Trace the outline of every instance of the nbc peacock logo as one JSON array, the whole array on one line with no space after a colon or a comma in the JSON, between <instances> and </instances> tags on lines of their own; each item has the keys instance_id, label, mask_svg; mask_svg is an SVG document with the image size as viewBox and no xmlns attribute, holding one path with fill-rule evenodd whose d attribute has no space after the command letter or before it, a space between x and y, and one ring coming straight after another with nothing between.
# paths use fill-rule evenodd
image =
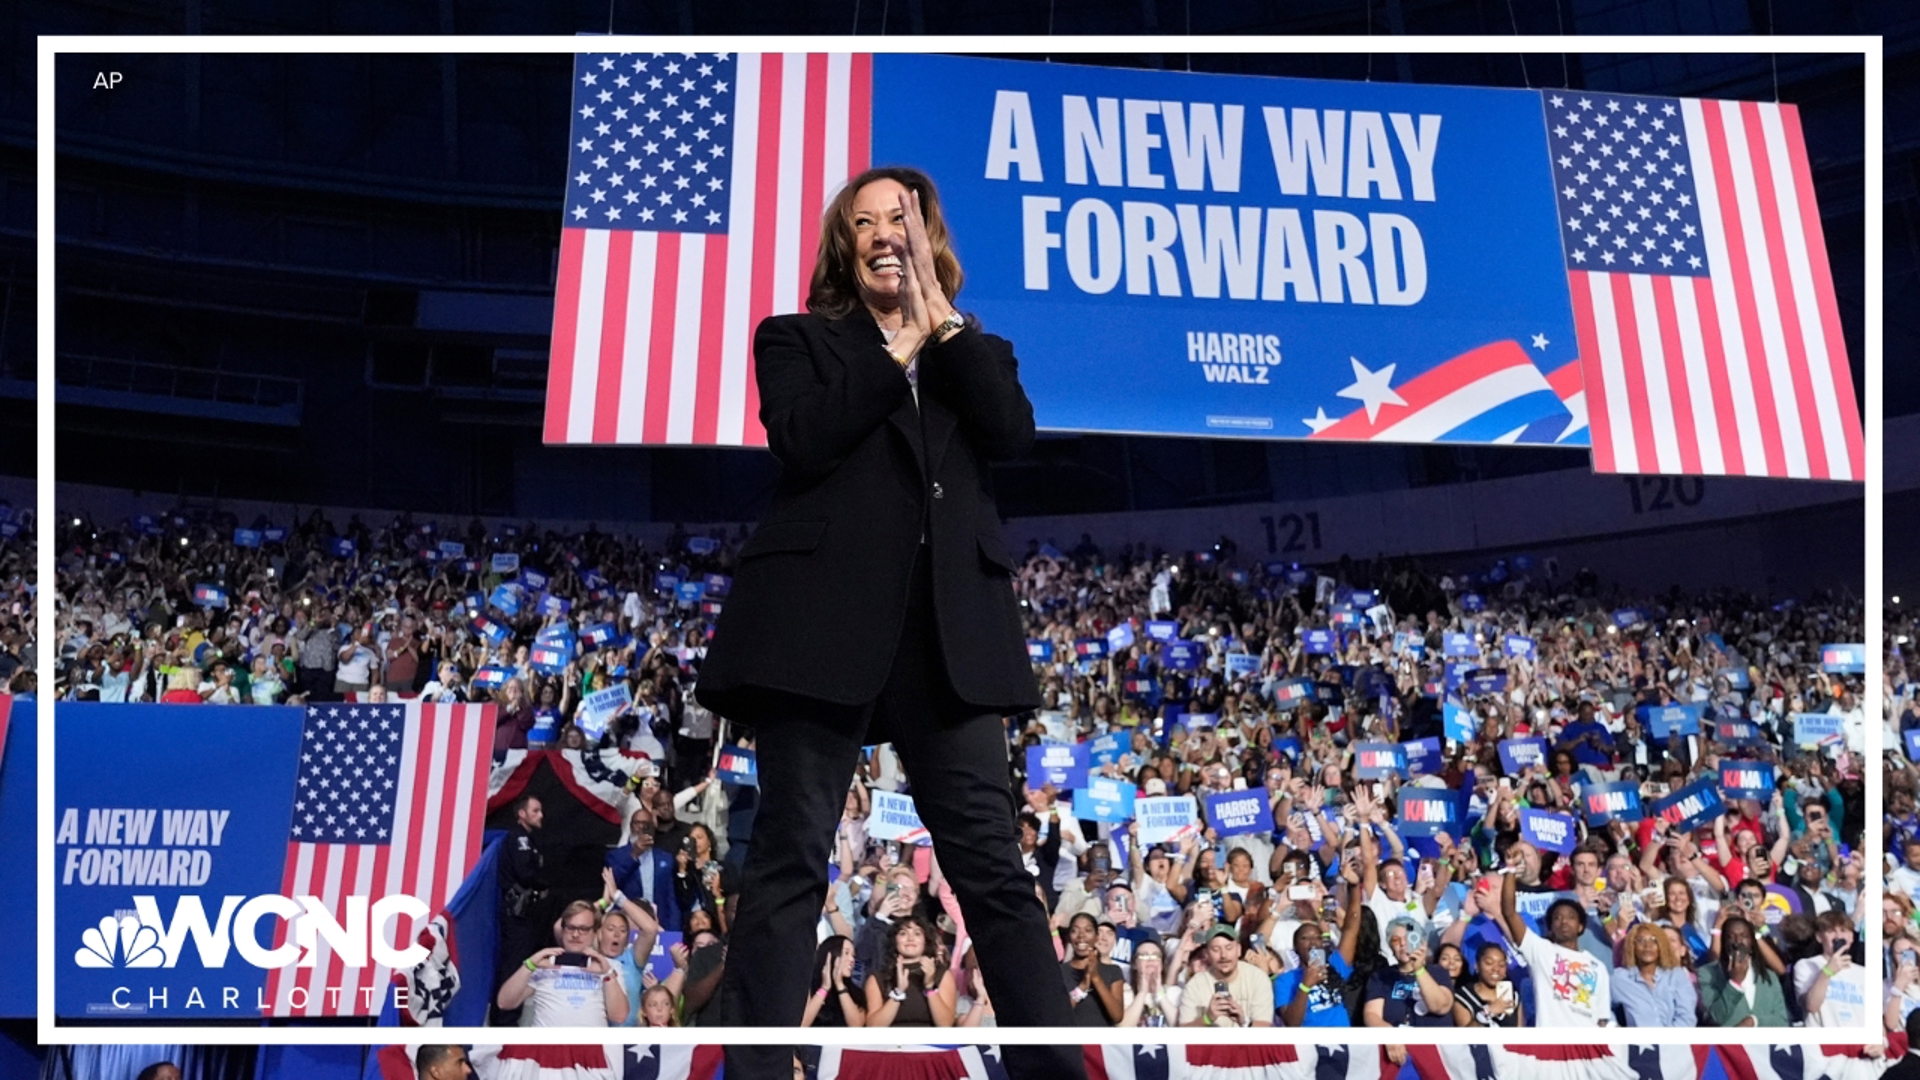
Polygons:
<instances>
[{"instance_id":1,"label":"nbc peacock logo","mask_svg":"<svg viewBox=\"0 0 1920 1080\"><path fill-rule=\"evenodd\" d=\"M110 915L101 919L97 926L87 928L81 935L81 947L74 953L74 962L78 967L98 969L125 968L158 968L165 965L166 959L160 936L156 930L130 915L117 917Z\"/></svg>"}]
</instances>

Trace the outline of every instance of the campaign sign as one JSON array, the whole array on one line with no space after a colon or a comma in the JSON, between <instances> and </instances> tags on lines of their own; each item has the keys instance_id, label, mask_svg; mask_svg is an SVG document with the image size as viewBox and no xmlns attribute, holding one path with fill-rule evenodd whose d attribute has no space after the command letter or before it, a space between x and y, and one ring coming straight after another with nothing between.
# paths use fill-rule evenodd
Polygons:
<instances>
[{"instance_id":1,"label":"campaign sign","mask_svg":"<svg viewBox=\"0 0 1920 1080\"><path fill-rule=\"evenodd\" d=\"M1106 638L1109 649L1114 653L1133 645L1135 641L1135 636L1133 628L1130 622L1121 622L1108 630Z\"/></svg>"},{"instance_id":2,"label":"campaign sign","mask_svg":"<svg viewBox=\"0 0 1920 1080\"><path fill-rule=\"evenodd\" d=\"M528 568L520 571L518 582L526 591L536 593L546 590L549 583L549 576L545 573Z\"/></svg>"},{"instance_id":3,"label":"campaign sign","mask_svg":"<svg viewBox=\"0 0 1920 1080\"><path fill-rule=\"evenodd\" d=\"M1664 740L1675 734L1686 736L1699 735L1703 708L1700 704L1672 704L1663 706L1648 705L1640 706L1637 710L1642 725L1653 738Z\"/></svg>"},{"instance_id":4,"label":"campaign sign","mask_svg":"<svg viewBox=\"0 0 1920 1080\"><path fill-rule=\"evenodd\" d=\"M1205 816L1219 837L1271 832L1275 827L1267 792L1262 789L1256 790L1224 792L1207 796L1205 800Z\"/></svg>"},{"instance_id":5,"label":"campaign sign","mask_svg":"<svg viewBox=\"0 0 1920 1080\"><path fill-rule=\"evenodd\" d=\"M1734 799L1748 799L1763 802L1769 802L1776 792L1775 772L1772 763L1753 761L1723 761L1719 764L1720 784L1724 796Z\"/></svg>"},{"instance_id":6,"label":"campaign sign","mask_svg":"<svg viewBox=\"0 0 1920 1080\"><path fill-rule=\"evenodd\" d=\"M1152 640L1164 643L1173 641L1177 638L1179 625L1176 621L1166 620L1154 620L1146 623L1145 627L1147 635Z\"/></svg>"},{"instance_id":7,"label":"campaign sign","mask_svg":"<svg viewBox=\"0 0 1920 1080\"><path fill-rule=\"evenodd\" d=\"M1302 741L1293 735L1274 739L1271 745L1273 752L1291 761L1297 760L1302 752Z\"/></svg>"},{"instance_id":8,"label":"campaign sign","mask_svg":"<svg viewBox=\"0 0 1920 1080\"><path fill-rule=\"evenodd\" d=\"M1136 838L1142 843L1149 844L1176 842L1199 831L1196 799L1192 796L1140 797L1135 803Z\"/></svg>"},{"instance_id":9,"label":"campaign sign","mask_svg":"<svg viewBox=\"0 0 1920 1080\"><path fill-rule=\"evenodd\" d=\"M1123 696L1149 701L1157 700L1159 696L1159 688L1156 680L1148 677L1130 677L1122 681Z\"/></svg>"},{"instance_id":10,"label":"campaign sign","mask_svg":"<svg viewBox=\"0 0 1920 1080\"><path fill-rule=\"evenodd\" d=\"M1718 789L1718 777L1703 777L1663 798L1655 801L1650 808L1650 814L1657 820L1664 821L1673 831L1689 831L1718 817L1726 812L1727 804Z\"/></svg>"},{"instance_id":11,"label":"campaign sign","mask_svg":"<svg viewBox=\"0 0 1920 1080\"><path fill-rule=\"evenodd\" d=\"M1449 632L1443 635L1443 656L1456 659L1477 657L1479 652L1478 646L1471 635L1459 632Z\"/></svg>"},{"instance_id":12,"label":"campaign sign","mask_svg":"<svg viewBox=\"0 0 1920 1080\"><path fill-rule=\"evenodd\" d=\"M516 553L494 553L490 560L490 571L497 574L511 574L518 573L520 566L520 556Z\"/></svg>"},{"instance_id":13,"label":"campaign sign","mask_svg":"<svg viewBox=\"0 0 1920 1080\"><path fill-rule=\"evenodd\" d=\"M1352 590L1343 597L1345 603L1353 609L1362 610L1371 607L1378 602L1378 594L1371 590Z\"/></svg>"},{"instance_id":14,"label":"campaign sign","mask_svg":"<svg viewBox=\"0 0 1920 1080\"><path fill-rule=\"evenodd\" d=\"M1260 663L1259 657L1246 653L1228 653L1225 658L1226 675L1230 678L1238 678L1250 676L1257 674Z\"/></svg>"},{"instance_id":15,"label":"campaign sign","mask_svg":"<svg viewBox=\"0 0 1920 1080\"><path fill-rule=\"evenodd\" d=\"M1050 784L1057 790L1079 789L1087 783L1089 768L1089 747L1084 744L1063 744L1048 743L1027 748L1027 783L1032 788Z\"/></svg>"},{"instance_id":16,"label":"campaign sign","mask_svg":"<svg viewBox=\"0 0 1920 1080\"><path fill-rule=\"evenodd\" d=\"M443 540L438 542L437 549L441 557L449 559L463 559L466 555L466 547L463 542Z\"/></svg>"},{"instance_id":17,"label":"campaign sign","mask_svg":"<svg viewBox=\"0 0 1920 1080\"><path fill-rule=\"evenodd\" d=\"M1733 747L1754 746L1762 743L1762 735L1757 725L1751 721L1739 719L1727 719L1718 721L1715 726L1715 740L1722 744Z\"/></svg>"},{"instance_id":18,"label":"campaign sign","mask_svg":"<svg viewBox=\"0 0 1920 1080\"><path fill-rule=\"evenodd\" d=\"M1075 818L1107 823L1130 820L1134 817L1135 789L1131 782L1096 776L1086 780L1085 785L1074 792L1073 811Z\"/></svg>"},{"instance_id":19,"label":"campaign sign","mask_svg":"<svg viewBox=\"0 0 1920 1080\"><path fill-rule=\"evenodd\" d=\"M670 597L674 595L681 581L680 576L664 571L655 573L653 580L655 592L664 597Z\"/></svg>"},{"instance_id":20,"label":"campaign sign","mask_svg":"<svg viewBox=\"0 0 1920 1080\"><path fill-rule=\"evenodd\" d=\"M1729 667L1722 669L1718 672L1718 677L1725 679L1730 689L1741 691L1750 691L1752 687L1752 680L1750 671L1743 667Z\"/></svg>"},{"instance_id":21,"label":"campaign sign","mask_svg":"<svg viewBox=\"0 0 1920 1080\"><path fill-rule=\"evenodd\" d=\"M689 536L686 541L685 546L687 551L696 555L710 555L721 547L720 541L711 537L695 536Z\"/></svg>"},{"instance_id":22,"label":"campaign sign","mask_svg":"<svg viewBox=\"0 0 1920 1080\"><path fill-rule=\"evenodd\" d=\"M1115 731L1104 733L1089 740L1085 743L1090 768L1117 763L1122 755L1128 752L1129 738L1128 733Z\"/></svg>"},{"instance_id":23,"label":"campaign sign","mask_svg":"<svg viewBox=\"0 0 1920 1080\"><path fill-rule=\"evenodd\" d=\"M1571 815L1527 808L1520 810L1520 834L1522 839L1545 851L1551 851L1564 856L1570 855L1578 842L1577 823Z\"/></svg>"},{"instance_id":24,"label":"campaign sign","mask_svg":"<svg viewBox=\"0 0 1920 1080\"><path fill-rule=\"evenodd\" d=\"M703 600L705 592L705 583L701 581L683 581L678 583L675 589L675 598L678 605L686 607L690 607L698 604Z\"/></svg>"},{"instance_id":25,"label":"campaign sign","mask_svg":"<svg viewBox=\"0 0 1920 1080\"><path fill-rule=\"evenodd\" d=\"M572 600L549 593L542 593L537 604L537 612L543 616L552 617L566 616L570 611Z\"/></svg>"},{"instance_id":26,"label":"campaign sign","mask_svg":"<svg viewBox=\"0 0 1920 1080\"><path fill-rule=\"evenodd\" d=\"M259 530L239 528L233 532L233 544L238 547L249 548L258 548L262 546L263 538Z\"/></svg>"},{"instance_id":27,"label":"campaign sign","mask_svg":"<svg viewBox=\"0 0 1920 1080\"><path fill-rule=\"evenodd\" d=\"M1844 738L1844 717L1838 714L1824 713L1793 713L1791 717L1794 727L1794 741L1798 747L1808 748L1841 743Z\"/></svg>"},{"instance_id":28,"label":"campaign sign","mask_svg":"<svg viewBox=\"0 0 1920 1080\"><path fill-rule=\"evenodd\" d=\"M1464 610L1476 613L1484 610L1485 604L1484 598L1479 593L1467 593L1462 596L1461 605Z\"/></svg>"},{"instance_id":29,"label":"campaign sign","mask_svg":"<svg viewBox=\"0 0 1920 1080\"><path fill-rule=\"evenodd\" d=\"M1315 692L1311 681L1304 678L1296 678L1277 682L1274 686L1274 695L1277 707L1283 709L1292 709L1303 703L1315 700Z\"/></svg>"},{"instance_id":30,"label":"campaign sign","mask_svg":"<svg viewBox=\"0 0 1920 1080\"><path fill-rule=\"evenodd\" d=\"M1402 748L1408 771L1413 777L1437 773L1442 765L1441 750L1441 738L1437 736L1403 742L1399 744Z\"/></svg>"},{"instance_id":31,"label":"campaign sign","mask_svg":"<svg viewBox=\"0 0 1920 1080\"><path fill-rule=\"evenodd\" d=\"M1845 644L1829 643L1820 646L1822 670L1828 673L1864 674L1866 669L1866 647L1862 644Z\"/></svg>"},{"instance_id":32,"label":"campaign sign","mask_svg":"<svg viewBox=\"0 0 1920 1080\"><path fill-rule=\"evenodd\" d=\"M1457 837L1463 835L1461 802L1458 792L1414 786L1400 788L1397 800L1397 828L1403 837L1446 835Z\"/></svg>"},{"instance_id":33,"label":"campaign sign","mask_svg":"<svg viewBox=\"0 0 1920 1080\"><path fill-rule=\"evenodd\" d=\"M530 649L528 656L529 666L538 673L549 675L558 675L563 673L568 662L567 652L564 646L552 642L543 641L535 643Z\"/></svg>"},{"instance_id":34,"label":"campaign sign","mask_svg":"<svg viewBox=\"0 0 1920 1080\"><path fill-rule=\"evenodd\" d=\"M1178 73L952 57L883 55L872 63L873 160L913 161L941 179L942 201L966 228L970 306L1038 359L1022 376L1042 428L1094 431L1485 442L1517 432L1519 443L1551 442L1569 422L1542 374L1574 359L1574 330L1539 94L1513 90ZM1073 356L1139 357L1106 393L1089 385ZM1516 385L1496 393L1458 390L1482 370L1503 372ZM1536 326L1551 348L1531 357L1515 325ZM1493 342L1504 365L1474 352ZM1287 335L1283 349L1273 319L1284 318Z\"/></svg>"},{"instance_id":35,"label":"campaign sign","mask_svg":"<svg viewBox=\"0 0 1920 1080\"><path fill-rule=\"evenodd\" d=\"M512 585L502 584L495 587L488 598L488 604L510 617L518 615L521 609L521 599L519 591Z\"/></svg>"},{"instance_id":36,"label":"campaign sign","mask_svg":"<svg viewBox=\"0 0 1920 1080\"><path fill-rule=\"evenodd\" d=\"M734 745L722 747L718 753L715 768L717 776L724 781L746 786L758 786L757 762L754 750Z\"/></svg>"},{"instance_id":37,"label":"campaign sign","mask_svg":"<svg viewBox=\"0 0 1920 1080\"><path fill-rule=\"evenodd\" d=\"M55 902L40 918L54 940L54 1012L72 1018L226 1018L259 1020L269 972L232 948L221 906L284 892L307 711L299 707L251 706L185 710L163 705L60 702L55 706L58 738L86 752L56 754L53 798ZM271 947L280 919L275 911L253 923L257 941ZM199 938L187 931L197 909L218 929ZM237 988L238 1000L222 996L222 987ZM217 776L217 784L192 781Z\"/></svg>"},{"instance_id":38,"label":"campaign sign","mask_svg":"<svg viewBox=\"0 0 1920 1080\"><path fill-rule=\"evenodd\" d=\"M581 631L579 641L584 650L595 650L614 645L620 636L615 625L611 623L598 623L584 627Z\"/></svg>"},{"instance_id":39,"label":"campaign sign","mask_svg":"<svg viewBox=\"0 0 1920 1080\"><path fill-rule=\"evenodd\" d=\"M1537 641L1533 638L1528 636L1511 634L1504 637L1505 655L1511 658L1520 658L1532 661L1537 660Z\"/></svg>"},{"instance_id":40,"label":"campaign sign","mask_svg":"<svg viewBox=\"0 0 1920 1080\"><path fill-rule=\"evenodd\" d=\"M1417 633L1408 631L1399 631L1394 634L1392 647L1395 654L1412 655L1416 660L1424 656L1426 646L1423 636Z\"/></svg>"},{"instance_id":41,"label":"campaign sign","mask_svg":"<svg viewBox=\"0 0 1920 1080\"><path fill-rule=\"evenodd\" d=\"M1053 645L1050 641L1040 640L1028 640L1027 645L1027 651L1031 661L1041 663L1051 663L1053 656Z\"/></svg>"},{"instance_id":42,"label":"campaign sign","mask_svg":"<svg viewBox=\"0 0 1920 1080\"><path fill-rule=\"evenodd\" d=\"M1544 765L1548 749L1547 739L1535 737L1508 738L1499 742L1498 751L1504 775L1515 776L1526 768L1537 765Z\"/></svg>"},{"instance_id":43,"label":"campaign sign","mask_svg":"<svg viewBox=\"0 0 1920 1080\"><path fill-rule=\"evenodd\" d=\"M1907 730L1904 734L1905 753L1909 762L1920 762L1920 728Z\"/></svg>"},{"instance_id":44,"label":"campaign sign","mask_svg":"<svg viewBox=\"0 0 1920 1080\"><path fill-rule=\"evenodd\" d=\"M1314 655L1324 655L1333 654L1336 650L1335 636L1333 630L1316 628L1302 631L1301 636L1305 654Z\"/></svg>"},{"instance_id":45,"label":"campaign sign","mask_svg":"<svg viewBox=\"0 0 1920 1080\"><path fill-rule=\"evenodd\" d=\"M1336 629L1346 629L1358 627L1360 617L1352 610L1344 607L1332 610L1329 615L1329 623Z\"/></svg>"},{"instance_id":46,"label":"campaign sign","mask_svg":"<svg viewBox=\"0 0 1920 1080\"><path fill-rule=\"evenodd\" d=\"M1166 643L1162 651L1162 663L1167 669L1177 671L1196 670L1200 667L1203 656L1203 649L1198 643L1184 640L1175 640Z\"/></svg>"},{"instance_id":47,"label":"campaign sign","mask_svg":"<svg viewBox=\"0 0 1920 1080\"><path fill-rule=\"evenodd\" d=\"M675 968L671 951L672 946L682 943L683 933L662 929L657 935L647 962L647 970L652 972L656 979L663 982L671 976Z\"/></svg>"},{"instance_id":48,"label":"campaign sign","mask_svg":"<svg viewBox=\"0 0 1920 1080\"><path fill-rule=\"evenodd\" d=\"M356 542L350 538L336 537L329 542L328 551L333 557L345 559L353 558L356 552Z\"/></svg>"},{"instance_id":49,"label":"campaign sign","mask_svg":"<svg viewBox=\"0 0 1920 1080\"><path fill-rule=\"evenodd\" d=\"M1470 671L1462 680L1462 688L1468 696L1475 697L1500 695L1506 691L1508 683L1508 673L1503 670L1482 670Z\"/></svg>"},{"instance_id":50,"label":"campaign sign","mask_svg":"<svg viewBox=\"0 0 1920 1080\"><path fill-rule=\"evenodd\" d=\"M1626 782L1580 785L1578 806L1589 827L1603 826L1614 821L1637 823L1644 815L1639 785L1630 781Z\"/></svg>"},{"instance_id":51,"label":"campaign sign","mask_svg":"<svg viewBox=\"0 0 1920 1080\"><path fill-rule=\"evenodd\" d=\"M871 810L866 825L868 838L880 840L904 840L924 845L930 843L928 832L921 822L911 796L876 789L871 794Z\"/></svg>"},{"instance_id":52,"label":"campaign sign","mask_svg":"<svg viewBox=\"0 0 1920 1080\"><path fill-rule=\"evenodd\" d=\"M470 685L476 689L491 690L503 687L512 676L512 672L509 668L499 665L486 665L477 669L470 680Z\"/></svg>"},{"instance_id":53,"label":"campaign sign","mask_svg":"<svg viewBox=\"0 0 1920 1080\"><path fill-rule=\"evenodd\" d=\"M1463 743L1472 740L1478 732L1478 718L1456 698L1448 697L1443 706L1443 725L1446 739Z\"/></svg>"},{"instance_id":54,"label":"campaign sign","mask_svg":"<svg viewBox=\"0 0 1920 1080\"><path fill-rule=\"evenodd\" d=\"M1362 742L1354 747L1354 775L1363 780L1377 780L1392 774L1403 778L1408 775L1408 754L1400 744L1377 742Z\"/></svg>"},{"instance_id":55,"label":"campaign sign","mask_svg":"<svg viewBox=\"0 0 1920 1080\"><path fill-rule=\"evenodd\" d=\"M611 721L632 707L631 691L628 685L623 681L585 695L581 700L575 714L575 722L591 741L597 741L602 737Z\"/></svg>"},{"instance_id":56,"label":"campaign sign","mask_svg":"<svg viewBox=\"0 0 1920 1080\"><path fill-rule=\"evenodd\" d=\"M198 606L224 608L229 607L229 598L226 590L213 584L202 583L194 585L193 592L193 602Z\"/></svg>"},{"instance_id":57,"label":"campaign sign","mask_svg":"<svg viewBox=\"0 0 1920 1080\"><path fill-rule=\"evenodd\" d=\"M1613 611L1612 618L1613 624L1619 629L1628 629L1645 621L1645 613L1638 609L1629 608Z\"/></svg>"},{"instance_id":58,"label":"campaign sign","mask_svg":"<svg viewBox=\"0 0 1920 1080\"><path fill-rule=\"evenodd\" d=\"M1096 660L1104 658L1108 655L1107 643L1104 639L1096 638L1082 638L1074 640L1074 655L1083 660Z\"/></svg>"}]
</instances>

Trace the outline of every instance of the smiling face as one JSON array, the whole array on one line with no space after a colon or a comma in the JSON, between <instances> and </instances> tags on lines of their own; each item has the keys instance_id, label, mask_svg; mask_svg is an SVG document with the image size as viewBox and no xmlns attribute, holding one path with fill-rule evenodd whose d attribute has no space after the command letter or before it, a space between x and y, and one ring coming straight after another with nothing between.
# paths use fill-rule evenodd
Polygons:
<instances>
[{"instance_id":1,"label":"smiling face","mask_svg":"<svg viewBox=\"0 0 1920 1080\"><path fill-rule=\"evenodd\" d=\"M1076 959L1084 959L1094 951L1097 941L1097 927L1093 919L1084 915L1075 917L1070 924L1068 935L1071 950Z\"/></svg>"},{"instance_id":2,"label":"smiling face","mask_svg":"<svg viewBox=\"0 0 1920 1080\"><path fill-rule=\"evenodd\" d=\"M923 931L917 923L908 922L901 925L895 936L896 951L901 958L917 959L926 953L926 939ZM1090 946L1092 938L1091 924L1089 921L1087 939Z\"/></svg>"},{"instance_id":3,"label":"smiling face","mask_svg":"<svg viewBox=\"0 0 1920 1080\"><path fill-rule=\"evenodd\" d=\"M898 181L884 178L868 183L856 193L851 209L850 222L853 231L855 256L854 277L857 291L863 303L876 312L897 310L902 279L902 262L906 253L906 237L900 201L908 189Z\"/></svg>"}]
</instances>

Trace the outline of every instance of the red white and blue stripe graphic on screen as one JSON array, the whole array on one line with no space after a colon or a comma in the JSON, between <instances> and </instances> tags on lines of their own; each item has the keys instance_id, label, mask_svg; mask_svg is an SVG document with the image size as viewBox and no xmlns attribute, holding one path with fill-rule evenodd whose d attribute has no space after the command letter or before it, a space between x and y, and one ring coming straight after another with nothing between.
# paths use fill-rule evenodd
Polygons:
<instances>
[{"instance_id":1,"label":"red white and blue stripe graphic on screen","mask_svg":"<svg viewBox=\"0 0 1920 1080\"><path fill-rule=\"evenodd\" d=\"M1600 472L1775 476L1858 481L1865 475L1863 434L1797 110L1792 105L1549 91L1543 93L1592 434L1594 468Z\"/></svg>"},{"instance_id":2,"label":"red white and blue stripe graphic on screen","mask_svg":"<svg viewBox=\"0 0 1920 1080\"><path fill-rule=\"evenodd\" d=\"M844 180L867 167L870 154L872 57L862 54L672 54L581 54L576 61L570 147L544 430L545 443L764 446L750 351L752 330L768 315L802 311L813 268L821 211Z\"/></svg>"},{"instance_id":3,"label":"red white and blue stripe graphic on screen","mask_svg":"<svg viewBox=\"0 0 1920 1080\"><path fill-rule=\"evenodd\" d=\"M479 856L493 729L493 706L424 704L418 701L401 704L329 704L310 707L305 721L282 895L318 897L344 926L347 896L366 896L370 905L387 895L410 894L438 912L453 895ZM277 968L269 973L267 989L272 1016L377 1016L393 972L374 963L349 968L320 936L313 943L313 965ZM402 916L387 938L399 947L411 942L425 923ZM286 922L281 922L273 947L286 944Z\"/></svg>"}]
</instances>

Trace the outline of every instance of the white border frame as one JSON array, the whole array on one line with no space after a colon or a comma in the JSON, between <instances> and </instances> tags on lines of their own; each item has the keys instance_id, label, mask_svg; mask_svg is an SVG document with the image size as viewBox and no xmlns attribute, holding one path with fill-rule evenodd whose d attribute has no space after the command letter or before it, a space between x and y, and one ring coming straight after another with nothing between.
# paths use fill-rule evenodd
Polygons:
<instances>
[{"instance_id":1,"label":"white border frame","mask_svg":"<svg viewBox=\"0 0 1920 1080\"><path fill-rule=\"evenodd\" d=\"M88 1026L59 1023L52 1010L58 945L47 931L55 905L55 744L52 701L55 618L55 283L55 59L61 54L446 54L575 53L625 46L636 52L676 49L779 52L799 49L883 53L1027 53L1037 56L1150 53L1239 54L1256 41L1265 51L1311 53L1831 54L1860 56L1863 62L1864 156L1865 541L1864 636L1867 648L1865 786L1868 807L1882 807L1882 537L1883 83L1882 40L1876 36L1677 37L1593 36L1072 37L921 36L917 37L387 36L113 36L41 36L37 41L37 189L38 469L37 552L40 714L38 754L37 902L44 918L37 951L37 1040L42 1044L368 1045L437 1043L570 1045L602 1042L615 1034L634 1044L811 1044L841 1046L900 1045L919 1030L738 1028L609 1029L308 1027L222 1022L223 1026L139 1024ZM1336 1036L1340 1044L1478 1045L1488 1040L1478 1029L991 1028L952 1042L1104 1045L1218 1043L1315 1045ZM1607 1028L1576 1035L1580 1045L1882 1043L1879 1022L1862 1029ZM1869 819L1865 833L1866 882L1876 906L1883 862L1880 833ZM1531 1028L1500 1036L1503 1044L1565 1045L1569 1031ZM1882 950L1880 920L1868 918L1864 937L1870 959ZM1871 1000L1880 1000L1876 971Z\"/></svg>"}]
</instances>

